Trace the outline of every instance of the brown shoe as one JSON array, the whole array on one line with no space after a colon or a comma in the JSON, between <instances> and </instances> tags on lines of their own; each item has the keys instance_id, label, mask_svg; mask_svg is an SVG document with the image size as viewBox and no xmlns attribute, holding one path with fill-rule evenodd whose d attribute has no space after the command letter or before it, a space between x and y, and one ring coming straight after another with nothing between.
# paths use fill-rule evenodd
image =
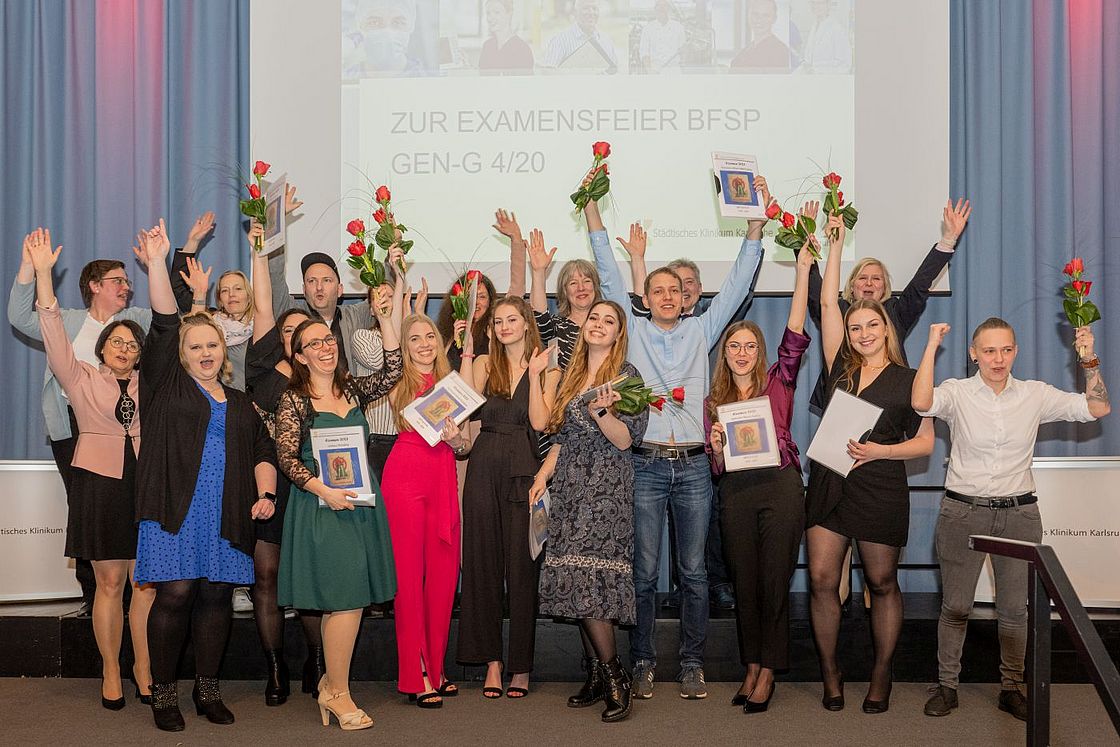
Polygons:
<instances>
[{"instance_id":1,"label":"brown shoe","mask_svg":"<svg viewBox=\"0 0 1120 747\"><path fill-rule=\"evenodd\" d=\"M940 685L931 689L932 696L928 699L924 707L924 715L936 717L949 715L952 710L958 708L958 695L955 689Z\"/></svg>"},{"instance_id":2,"label":"brown shoe","mask_svg":"<svg viewBox=\"0 0 1120 747\"><path fill-rule=\"evenodd\" d=\"M998 709L1007 712L1016 718L1022 721L1026 721L1028 713L1027 700L1018 690L1002 690L999 695L998 704Z\"/></svg>"}]
</instances>

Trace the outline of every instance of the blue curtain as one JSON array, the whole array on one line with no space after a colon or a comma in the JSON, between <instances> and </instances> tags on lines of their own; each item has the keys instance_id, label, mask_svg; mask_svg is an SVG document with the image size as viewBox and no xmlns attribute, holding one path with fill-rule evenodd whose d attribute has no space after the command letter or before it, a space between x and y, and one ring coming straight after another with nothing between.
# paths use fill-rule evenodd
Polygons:
<instances>
[{"instance_id":1,"label":"blue curtain","mask_svg":"<svg viewBox=\"0 0 1120 747\"><path fill-rule=\"evenodd\" d=\"M205 248L205 261L219 268L247 267L236 198L236 167L249 163L248 120L248 0L181 2L173 0L1 0L0 11L0 175L0 235L6 249L0 253L0 275L5 295L18 270L22 237L37 226L49 227L55 243L64 245L54 278L63 306L81 308L78 279L82 265L95 258L122 258L136 286L133 304L148 304L145 277L130 251L136 231L165 218L174 245L181 245L194 218L209 209L218 216L215 235ZM4 428L0 429L0 458L50 458L39 402L45 359L38 344L29 344L5 323L0 349L6 381Z\"/></svg>"}]
</instances>

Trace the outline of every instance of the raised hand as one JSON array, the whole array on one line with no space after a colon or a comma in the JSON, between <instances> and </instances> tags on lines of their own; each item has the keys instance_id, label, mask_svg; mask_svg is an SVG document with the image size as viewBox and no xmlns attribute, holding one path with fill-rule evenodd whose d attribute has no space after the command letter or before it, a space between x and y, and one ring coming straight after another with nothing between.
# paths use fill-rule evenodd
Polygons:
<instances>
[{"instance_id":1,"label":"raised hand","mask_svg":"<svg viewBox=\"0 0 1120 747\"><path fill-rule=\"evenodd\" d=\"M387 252L387 263L393 267L398 268L398 275L403 277L404 273L404 253L398 244L394 242L389 248Z\"/></svg>"},{"instance_id":2,"label":"raised hand","mask_svg":"<svg viewBox=\"0 0 1120 747\"><path fill-rule=\"evenodd\" d=\"M539 229L531 229L528 247L528 253L531 270L537 272L547 270L559 248L554 247L546 252L543 234Z\"/></svg>"},{"instance_id":3,"label":"raised hand","mask_svg":"<svg viewBox=\"0 0 1120 747\"><path fill-rule=\"evenodd\" d=\"M768 184L764 176L757 174L752 178L752 184L755 190L756 191L761 193L762 200L761 203L763 207L767 207L773 199L768 187Z\"/></svg>"},{"instance_id":4,"label":"raised hand","mask_svg":"<svg viewBox=\"0 0 1120 747\"><path fill-rule=\"evenodd\" d=\"M1075 328L1075 336L1074 345L1079 354L1079 357L1084 360L1091 360L1094 356L1094 338L1089 325Z\"/></svg>"},{"instance_id":5,"label":"raised hand","mask_svg":"<svg viewBox=\"0 0 1120 747\"><path fill-rule=\"evenodd\" d=\"M929 336L927 346L935 348L939 347L951 328L949 324L945 323L934 323L930 325Z\"/></svg>"},{"instance_id":6,"label":"raised hand","mask_svg":"<svg viewBox=\"0 0 1120 747\"><path fill-rule=\"evenodd\" d=\"M209 280L212 270L212 266L203 270L202 265L198 260L192 257L186 257L187 268L187 272L179 271L180 276L191 290L195 299L205 299L209 288Z\"/></svg>"},{"instance_id":7,"label":"raised hand","mask_svg":"<svg viewBox=\"0 0 1120 747\"><path fill-rule=\"evenodd\" d=\"M820 206L820 202L815 200L810 201L806 201L801 208L800 213L803 216L812 219L816 223L818 213Z\"/></svg>"},{"instance_id":8,"label":"raised hand","mask_svg":"<svg viewBox=\"0 0 1120 747\"><path fill-rule=\"evenodd\" d=\"M515 215L512 211L508 213L503 209L498 209L495 213L495 222L492 227L499 232L512 240L523 240L523 236Z\"/></svg>"},{"instance_id":9,"label":"raised hand","mask_svg":"<svg viewBox=\"0 0 1120 747\"><path fill-rule=\"evenodd\" d=\"M189 231L186 244L185 249L189 246L195 247L213 231L215 223L215 216L213 211L207 211L197 218Z\"/></svg>"},{"instance_id":10,"label":"raised hand","mask_svg":"<svg viewBox=\"0 0 1120 747\"><path fill-rule=\"evenodd\" d=\"M247 239L250 246L254 251L254 254L257 254L255 250L259 242L263 243L265 231L264 226L255 220L251 220L250 228L247 234Z\"/></svg>"},{"instance_id":11,"label":"raised hand","mask_svg":"<svg viewBox=\"0 0 1120 747\"><path fill-rule=\"evenodd\" d=\"M632 259L637 258L644 258L647 245L647 235L640 223L636 222L630 225L629 240L625 240L620 237L616 237L616 239Z\"/></svg>"},{"instance_id":12,"label":"raised hand","mask_svg":"<svg viewBox=\"0 0 1120 747\"><path fill-rule=\"evenodd\" d=\"M942 239L956 242L963 231L969 219L971 212L970 200L959 198L955 206L950 198L943 211Z\"/></svg>"},{"instance_id":13,"label":"raised hand","mask_svg":"<svg viewBox=\"0 0 1120 747\"><path fill-rule=\"evenodd\" d=\"M285 190L285 214L290 214L302 206L303 202L296 198L296 187L289 183Z\"/></svg>"},{"instance_id":14,"label":"raised hand","mask_svg":"<svg viewBox=\"0 0 1120 747\"><path fill-rule=\"evenodd\" d=\"M415 304L412 303L412 293L410 288L407 294L409 299L409 313L425 314L429 293L428 285L425 277L421 277L422 286L420 292L416 294Z\"/></svg>"},{"instance_id":15,"label":"raised hand","mask_svg":"<svg viewBox=\"0 0 1120 747\"><path fill-rule=\"evenodd\" d=\"M842 247L845 239L846 231L846 226L841 215L829 215L827 223L827 235L829 238L830 246Z\"/></svg>"},{"instance_id":16,"label":"raised hand","mask_svg":"<svg viewBox=\"0 0 1120 747\"><path fill-rule=\"evenodd\" d=\"M62 248L60 244L55 250L51 249L52 244L49 229L38 228L26 236L23 243L23 252L28 258L37 274L50 273L57 260Z\"/></svg>"},{"instance_id":17,"label":"raised hand","mask_svg":"<svg viewBox=\"0 0 1120 747\"><path fill-rule=\"evenodd\" d=\"M539 375L545 371L548 365L550 354L548 348L541 349L537 347L530 358L527 369L529 374L535 377L539 377Z\"/></svg>"},{"instance_id":18,"label":"raised hand","mask_svg":"<svg viewBox=\"0 0 1120 747\"><path fill-rule=\"evenodd\" d=\"M811 245L819 255L819 242L815 242L815 236L810 236L796 256L796 264L797 272L808 272L816 262L817 258L812 251L807 250Z\"/></svg>"},{"instance_id":19,"label":"raised hand","mask_svg":"<svg viewBox=\"0 0 1120 747\"><path fill-rule=\"evenodd\" d=\"M373 309L379 320L388 320L392 313L393 293L392 289L384 285L374 289L373 300Z\"/></svg>"},{"instance_id":20,"label":"raised hand","mask_svg":"<svg viewBox=\"0 0 1120 747\"><path fill-rule=\"evenodd\" d=\"M164 261L170 250L170 242L166 231L165 220L161 218L158 225L140 234L140 248L145 258L144 263L150 267L155 261Z\"/></svg>"}]
</instances>

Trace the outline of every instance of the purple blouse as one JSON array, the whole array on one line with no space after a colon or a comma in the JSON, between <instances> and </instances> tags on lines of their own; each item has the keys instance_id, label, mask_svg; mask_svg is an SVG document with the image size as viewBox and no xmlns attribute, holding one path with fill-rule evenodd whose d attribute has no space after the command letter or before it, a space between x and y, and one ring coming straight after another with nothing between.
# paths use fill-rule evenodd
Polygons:
<instances>
[{"instance_id":1,"label":"purple blouse","mask_svg":"<svg viewBox=\"0 0 1120 747\"><path fill-rule=\"evenodd\" d=\"M809 336L786 328L778 350L778 359L769 369L766 384L762 393L770 398L781 460L779 469L784 469L792 465L800 472L799 451L790 433L790 427L797 377L802 358L811 341ZM704 410L705 448L711 458L710 434L712 426L706 400ZM724 470L712 458L711 465L713 474L721 474Z\"/></svg>"}]
</instances>

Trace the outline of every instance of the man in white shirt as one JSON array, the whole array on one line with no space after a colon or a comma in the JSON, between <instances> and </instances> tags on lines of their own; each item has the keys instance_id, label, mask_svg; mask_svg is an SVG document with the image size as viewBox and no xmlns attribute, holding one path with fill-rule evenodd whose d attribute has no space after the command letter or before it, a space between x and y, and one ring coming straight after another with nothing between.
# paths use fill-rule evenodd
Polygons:
<instances>
[{"instance_id":1,"label":"man in white shirt","mask_svg":"<svg viewBox=\"0 0 1120 747\"><path fill-rule=\"evenodd\" d=\"M920 416L941 418L949 425L952 443L935 541L942 577L942 605L938 626L939 685L923 710L929 716L947 716L958 704L957 690L966 628L985 554L970 550L967 537L978 534L1040 543L1042 527L1030 468L1039 424L1057 421L1089 422L1110 413L1109 398L1093 348L1094 340L1088 326L1077 329L1074 344L1086 375L1086 394L1063 392L1044 382L1015 379L1010 372L1018 350L1013 329L1003 319L991 318L976 327L969 352L979 371L970 379L949 379L934 388L934 358L949 325L931 324L929 341L912 386L912 405ZM1027 630L1027 564L1020 560L993 556L1001 663L1000 709L1026 721L1027 703L1022 691Z\"/></svg>"},{"instance_id":2,"label":"man in white shirt","mask_svg":"<svg viewBox=\"0 0 1120 747\"><path fill-rule=\"evenodd\" d=\"M617 72L617 55L613 43L609 37L598 29L600 10L599 0L575 0L575 23L567 29L555 35L549 40L542 62L545 67L562 68L569 59L579 61L575 68L603 68L610 73Z\"/></svg>"},{"instance_id":3,"label":"man in white shirt","mask_svg":"<svg viewBox=\"0 0 1120 747\"><path fill-rule=\"evenodd\" d=\"M684 27L677 19L670 17L670 3L666 0L658 0L655 6L655 19L643 27L639 45L639 54L645 73L679 72L681 64L681 54L687 40L687 35Z\"/></svg>"}]
</instances>

